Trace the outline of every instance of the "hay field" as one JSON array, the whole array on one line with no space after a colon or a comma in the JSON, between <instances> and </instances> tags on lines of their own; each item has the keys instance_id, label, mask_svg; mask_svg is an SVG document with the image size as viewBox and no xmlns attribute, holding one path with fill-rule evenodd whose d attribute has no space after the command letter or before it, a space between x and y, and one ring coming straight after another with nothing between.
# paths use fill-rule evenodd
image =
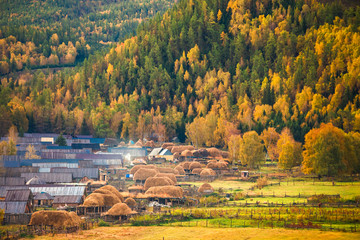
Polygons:
<instances>
[{"instance_id":1,"label":"hay field","mask_svg":"<svg viewBox=\"0 0 360 240\"><path fill-rule=\"evenodd\" d=\"M316 230L296 230L274 229L240 228L216 228L190 227L101 227L98 228L73 234L37 237L36 239L56 239L60 240L79 239L97 239L101 240L106 239L137 240L137 239L148 240L164 239L179 240L187 239L192 240L212 240L225 239L229 240L242 239L262 239L266 240L277 239L324 239L331 240L360 239L360 233L327 232L324 232Z\"/></svg>"}]
</instances>

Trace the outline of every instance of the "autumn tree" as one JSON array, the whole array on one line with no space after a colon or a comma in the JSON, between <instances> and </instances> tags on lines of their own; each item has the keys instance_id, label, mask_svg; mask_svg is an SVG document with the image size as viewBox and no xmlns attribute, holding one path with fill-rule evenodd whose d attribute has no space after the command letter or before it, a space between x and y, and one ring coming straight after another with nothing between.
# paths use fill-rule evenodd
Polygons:
<instances>
[{"instance_id":1,"label":"autumn tree","mask_svg":"<svg viewBox=\"0 0 360 240\"><path fill-rule=\"evenodd\" d=\"M260 168L261 165L264 164L265 160L264 144L261 141L261 139L258 134L254 131L249 131L251 132L246 132L243 136L241 141L240 142L240 148L239 152L240 158L242 164L246 164L249 168Z\"/></svg>"},{"instance_id":2,"label":"autumn tree","mask_svg":"<svg viewBox=\"0 0 360 240\"><path fill-rule=\"evenodd\" d=\"M277 143L280 137L280 135L277 131L276 133L276 129L272 127L269 127L269 128L263 131L260 136L264 143L265 147L267 151L268 156L271 160L273 163L273 161L278 159L279 155L279 153L277 147Z\"/></svg>"},{"instance_id":3,"label":"autumn tree","mask_svg":"<svg viewBox=\"0 0 360 240\"><path fill-rule=\"evenodd\" d=\"M36 151L33 145L29 144L27 148L26 147L25 159L40 159L41 157L36 154Z\"/></svg>"}]
</instances>

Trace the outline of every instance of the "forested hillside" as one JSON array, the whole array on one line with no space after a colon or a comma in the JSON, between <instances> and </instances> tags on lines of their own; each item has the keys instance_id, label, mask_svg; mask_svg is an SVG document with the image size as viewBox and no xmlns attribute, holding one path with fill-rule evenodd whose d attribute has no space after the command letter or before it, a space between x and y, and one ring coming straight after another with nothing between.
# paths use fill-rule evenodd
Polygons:
<instances>
[{"instance_id":1,"label":"forested hillside","mask_svg":"<svg viewBox=\"0 0 360 240\"><path fill-rule=\"evenodd\" d=\"M139 23L152 17L157 13L163 13L175 2L166 0L151 1L147 0L124 1L112 0L90 1L68 0L38 0L34 1L22 0L0 0L0 75L28 68L35 68L74 65L91 54L111 44L124 40L126 36L133 36Z\"/></svg>"},{"instance_id":2,"label":"forested hillside","mask_svg":"<svg viewBox=\"0 0 360 240\"><path fill-rule=\"evenodd\" d=\"M231 135L253 130L259 133L272 126L279 132L287 126L296 140L303 143L305 134L322 123L331 123L347 132L360 130L360 7L344 6L340 2L320 3L316 1L246 0L182 0L162 16L158 15L138 27L136 36L118 44L105 55L95 55L84 61L83 66L55 74L36 73L25 83L12 79L3 78L1 88L1 133L5 134L12 123L22 132L62 132L70 134L91 133L100 137L117 137L127 139L152 138L162 141L178 136L183 142L187 138L197 146L214 146L227 147ZM115 41L119 38L107 39L103 41Z\"/></svg>"}]
</instances>

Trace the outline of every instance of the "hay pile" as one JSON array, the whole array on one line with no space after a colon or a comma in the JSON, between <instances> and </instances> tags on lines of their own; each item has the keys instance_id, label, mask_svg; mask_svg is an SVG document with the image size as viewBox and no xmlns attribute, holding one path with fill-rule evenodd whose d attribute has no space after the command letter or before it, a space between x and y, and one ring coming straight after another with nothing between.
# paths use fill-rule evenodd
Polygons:
<instances>
[{"instance_id":1,"label":"hay pile","mask_svg":"<svg viewBox=\"0 0 360 240\"><path fill-rule=\"evenodd\" d=\"M181 163L178 165L182 167L186 170L189 170L190 164L193 162L186 161Z\"/></svg>"},{"instance_id":2,"label":"hay pile","mask_svg":"<svg viewBox=\"0 0 360 240\"><path fill-rule=\"evenodd\" d=\"M148 141L142 146L154 148L155 146L155 145L154 141L150 140L151 141Z\"/></svg>"},{"instance_id":3,"label":"hay pile","mask_svg":"<svg viewBox=\"0 0 360 240\"><path fill-rule=\"evenodd\" d=\"M138 146L142 147L144 145L142 140L140 138L135 144L135 146Z\"/></svg>"},{"instance_id":4,"label":"hay pile","mask_svg":"<svg viewBox=\"0 0 360 240\"><path fill-rule=\"evenodd\" d=\"M221 153L222 151L218 149L213 147L214 148L208 148L207 151L211 157L218 158L222 158L222 154Z\"/></svg>"},{"instance_id":5,"label":"hay pile","mask_svg":"<svg viewBox=\"0 0 360 240\"><path fill-rule=\"evenodd\" d=\"M203 169L201 168L195 168L192 170L192 174L196 174L199 175Z\"/></svg>"},{"instance_id":6,"label":"hay pile","mask_svg":"<svg viewBox=\"0 0 360 240\"><path fill-rule=\"evenodd\" d=\"M200 176L216 176L216 172L210 168L204 168L206 169L202 169L201 173L200 171Z\"/></svg>"},{"instance_id":7,"label":"hay pile","mask_svg":"<svg viewBox=\"0 0 360 240\"><path fill-rule=\"evenodd\" d=\"M154 176L159 173L158 172L156 169L152 169L140 168L134 175L133 179L136 181L144 181L148 178L150 177L154 177Z\"/></svg>"},{"instance_id":8,"label":"hay pile","mask_svg":"<svg viewBox=\"0 0 360 240\"><path fill-rule=\"evenodd\" d=\"M153 197L170 198L182 198L183 196L183 190L181 187L175 186L159 186L157 187L152 187L147 190L145 194Z\"/></svg>"},{"instance_id":9,"label":"hay pile","mask_svg":"<svg viewBox=\"0 0 360 240\"><path fill-rule=\"evenodd\" d=\"M159 186L165 186L174 185L174 182L168 177L150 177L145 181L144 188L146 192L150 187Z\"/></svg>"},{"instance_id":10,"label":"hay pile","mask_svg":"<svg viewBox=\"0 0 360 240\"><path fill-rule=\"evenodd\" d=\"M120 192L116 190L116 188L110 185L106 185L94 191L93 193L86 197L84 201L83 206L112 206L115 204L120 203L124 201L124 199Z\"/></svg>"},{"instance_id":11,"label":"hay pile","mask_svg":"<svg viewBox=\"0 0 360 240\"><path fill-rule=\"evenodd\" d=\"M159 173L171 173L176 174L176 172L173 168L165 167L163 168L158 168Z\"/></svg>"},{"instance_id":12,"label":"hay pile","mask_svg":"<svg viewBox=\"0 0 360 240\"><path fill-rule=\"evenodd\" d=\"M141 169L140 168L152 169L156 169L158 168L154 165L138 165L134 166L130 171L130 174L135 174L137 170Z\"/></svg>"},{"instance_id":13,"label":"hay pile","mask_svg":"<svg viewBox=\"0 0 360 240\"><path fill-rule=\"evenodd\" d=\"M174 153L173 156L175 159L179 158L180 157L180 153Z\"/></svg>"},{"instance_id":14,"label":"hay pile","mask_svg":"<svg viewBox=\"0 0 360 240\"><path fill-rule=\"evenodd\" d=\"M223 159L224 158L228 159L230 155L229 156L229 152L225 151L221 151L221 155Z\"/></svg>"},{"instance_id":15,"label":"hay pile","mask_svg":"<svg viewBox=\"0 0 360 240\"><path fill-rule=\"evenodd\" d=\"M159 173L154 177L165 177L169 178L175 185L177 182L177 180L175 175L170 173Z\"/></svg>"},{"instance_id":16,"label":"hay pile","mask_svg":"<svg viewBox=\"0 0 360 240\"><path fill-rule=\"evenodd\" d=\"M217 162L209 162L206 167L207 168L213 169L217 169Z\"/></svg>"},{"instance_id":17,"label":"hay pile","mask_svg":"<svg viewBox=\"0 0 360 240\"><path fill-rule=\"evenodd\" d=\"M189 145L183 145L181 146L174 146L171 150L171 151L173 154L176 153L181 153L186 150L187 150L191 151L195 149L193 146Z\"/></svg>"},{"instance_id":18,"label":"hay pile","mask_svg":"<svg viewBox=\"0 0 360 240\"><path fill-rule=\"evenodd\" d=\"M196 168L202 168L202 165L198 162L192 162L189 166L189 170L192 170Z\"/></svg>"},{"instance_id":19,"label":"hay pile","mask_svg":"<svg viewBox=\"0 0 360 240\"><path fill-rule=\"evenodd\" d=\"M192 157L193 155L192 151L188 150L185 150L181 152L181 156L186 157Z\"/></svg>"},{"instance_id":20,"label":"hay pile","mask_svg":"<svg viewBox=\"0 0 360 240\"><path fill-rule=\"evenodd\" d=\"M161 147L161 148L165 149L169 149L167 148L170 147L170 149L175 146L174 143L168 142L164 143L163 143Z\"/></svg>"},{"instance_id":21,"label":"hay pile","mask_svg":"<svg viewBox=\"0 0 360 240\"><path fill-rule=\"evenodd\" d=\"M116 204L110 209L105 213L105 215L118 216L134 214L137 212L131 210L127 204L123 203L119 203L117 204Z\"/></svg>"},{"instance_id":22,"label":"hay pile","mask_svg":"<svg viewBox=\"0 0 360 240\"><path fill-rule=\"evenodd\" d=\"M224 161L215 162L211 161L211 162L209 161L208 165L207 163L207 168L216 169L220 169L222 170L227 169L228 165L228 163Z\"/></svg>"},{"instance_id":23,"label":"hay pile","mask_svg":"<svg viewBox=\"0 0 360 240\"><path fill-rule=\"evenodd\" d=\"M209 194L214 192L214 191L213 187L209 184L208 183L204 183L203 186L202 184L198 190L199 193L205 194Z\"/></svg>"},{"instance_id":24,"label":"hay pile","mask_svg":"<svg viewBox=\"0 0 360 240\"><path fill-rule=\"evenodd\" d=\"M147 164L145 160L143 159L136 159L131 162L135 165L146 165Z\"/></svg>"},{"instance_id":25,"label":"hay pile","mask_svg":"<svg viewBox=\"0 0 360 240\"><path fill-rule=\"evenodd\" d=\"M131 208L136 207L137 204L135 200L134 199L129 197L130 198L128 198L123 202L126 204Z\"/></svg>"},{"instance_id":26,"label":"hay pile","mask_svg":"<svg viewBox=\"0 0 360 240\"><path fill-rule=\"evenodd\" d=\"M184 168L180 165L177 166L173 169L176 170L177 170L179 175L185 175L185 173Z\"/></svg>"},{"instance_id":27,"label":"hay pile","mask_svg":"<svg viewBox=\"0 0 360 240\"><path fill-rule=\"evenodd\" d=\"M71 227L80 225L81 221L80 217L74 212L61 211L57 211L41 210L43 211L39 211L32 214L31 219L29 225L51 225L55 228Z\"/></svg>"},{"instance_id":28,"label":"hay pile","mask_svg":"<svg viewBox=\"0 0 360 240\"><path fill-rule=\"evenodd\" d=\"M194 151L193 152L193 156L201 158L205 158L209 156L209 152L205 149L204 148Z\"/></svg>"}]
</instances>

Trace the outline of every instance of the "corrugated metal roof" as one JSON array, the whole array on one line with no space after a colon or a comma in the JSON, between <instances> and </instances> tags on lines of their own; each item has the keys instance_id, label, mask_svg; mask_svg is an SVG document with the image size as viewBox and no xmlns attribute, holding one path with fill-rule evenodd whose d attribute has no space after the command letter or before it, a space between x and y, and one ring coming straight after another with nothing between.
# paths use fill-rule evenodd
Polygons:
<instances>
[{"instance_id":1,"label":"corrugated metal roof","mask_svg":"<svg viewBox=\"0 0 360 240\"><path fill-rule=\"evenodd\" d=\"M25 189L21 190L8 190L6 194L5 201L6 202L14 202L23 201L27 202L29 200L31 193L32 192L28 189Z\"/></svg>"},{"instance_id":2,"label":"corrugated metal roof","mask_svg":"<svg viewBox=\"0 0 360 240\"><path fill-rule=\"evenodd\" d=\"M78 153L80 154L76 154L76 158L79 159L86 160L103 159L117 159L115 160L123 159L123 154L119 153L118 154L114 153L108 154L104 153L98 154L92 154Z\"/></svg>"},{"instance_id":3,"label":"corrugated metal roof","mask_svg":"<svg viewBox=\"0 0 360 240\"><path fill-rule=\"evenodd\" d=\"M21 185L25 185L25 178L21 177L0 177L0 185L5 186L12 186Z\"/></svg>"},{"instance_id":4,"label":"corrugated metal roof","mask_svg":"<svg viewBox=\"0 0 360 240\"><path fill-rule=\"evenodd\" d=\"M107 166L114 165L118 166L122 165L122 161L120 160L103 159L95 159L93 160L92 160L94 165L97 166Z\"/></svg>"},{"instance_id":5,"label":"corrugated metal roof","mask_svg":"<svg viewBox=\"0 0 360 240\"><path fill-rule=\"evenodd\" d=\"M170 151L167 149L162 149L159 155L163 155L161 156L168 155L172 155L171 151Z\"/></svg>"},{"instance_id":6,"label":"corrugated metal roof","mask_svg":"<svg viewBox=\"0 0 360 240\"><path fill-rule=\"evenodd\" d=\"M77 195L79 196L56 196L54 199L53 204L80 204L82 201L82 195Z\"/></svg>"},{"instance_id":7,"label":"corrugated metal roof","mask_svg":"<svg viewBox=\"0 0 360 240\"><path fill-rule=\"evenodd\" d=\"M18 214L25 213L26 207L27 202L0 202L0 208L5 210L5 213L8 214Z\"/></svg>"},{"instance_id":8,"label":"corrugated metal roof","mask_svg":"<svg viewBox=\"0 0 360 240\"><path fill-rule=\"evenodd\" d=\"M94 179L98 179L99 175L99 171L98 168L53 168L52 167L51 172L58 173L72 173L73 178L82 178L86 176L86 177Z\"/></svg>"},{"instance_id":9,"label":"corrugated metal roof","mask_svg":"<svg viewBox=\"0 0 360 240\"><path fill-rule=\"evenodd\" d=\"M20 167L20 161L4 161L4 167L7 168L13 168Z\"/></svg>"},{"instance_id":10,"label":"corrugated metal roof","mask_svg":"<svg viewBox=\"0 0 360 240\"><path fill-rule=\"evenodd\" d=\"M72 143L71 147L74 149L79 149L90 148L94 150L100 150L100 146L99 143Z\"/></svg>"},{"instance_id":11,"label":"corrugated metal roof","mask_svg":"<svg viewBox=\"0 0 360 240\"><path fill-rule=\"evenodd\" d=\"M42 193L36 193L34 199L35 200L49 200L54 199L54 197L50 195L51 194L44 192L40 192Z\"/></svg>"},{"instance_id":12,"label":"corrugated metal roof","mask_svg":"<svg viewBox=\"0 0 360 240\"><path fill-rule=\"evenodd\" d=\"M161 153L162 148L154 148L149 155L150 156L155 156L159 155L160 151Z\"/></svg>"},{"instance_id":13,"label":"corrugated metal roof","mask_svg":"<svg viewBox=\"0 0 360 240\"><path fill-rule=\"evenodd\" d=\"M63 183L72 182L72 174L70 173L21 173L21 177L25 177L26 181L28 181L32 178L36 176L37 176L42 179L48 183Z\"/></svg>"},{"instance_id":14,"label":"corrugated metal roof","mask_svg":"<svg viewBox=\"0 0 360 240\"><path fill-rule=\"evenodd\" d=\"M34 194L37 193L45 192L51 195L52 196L64 196L79 195L81 196L85 194L85 192L86 186L42 186L34 187L30 186L30 189Z\"/></svg>"},{"instance_id":15,"label":"corrugated metal roof","mask_svg":"<svg viewBox=\"0 0 360 240\"><path fill-rule=\"evenodd\" d=\"M5 198L8 190L16 190L25 189L29 189L29 187L27 186L0 186L0 196L1 198Z\"/></svg>"},{"instance_id":16,"label":"corrugated metal roof","mask_svg":"<svg viewBox=\"0 0 360 240\"><path fill-rule=\"evenodd\" d=\"M78 163L71 163L57 162L53 163L55 162L51 163L32 163L33 168L34 167L47 168L66 167L64 168L78 168Z\"/></svg>"}]
</instances>

